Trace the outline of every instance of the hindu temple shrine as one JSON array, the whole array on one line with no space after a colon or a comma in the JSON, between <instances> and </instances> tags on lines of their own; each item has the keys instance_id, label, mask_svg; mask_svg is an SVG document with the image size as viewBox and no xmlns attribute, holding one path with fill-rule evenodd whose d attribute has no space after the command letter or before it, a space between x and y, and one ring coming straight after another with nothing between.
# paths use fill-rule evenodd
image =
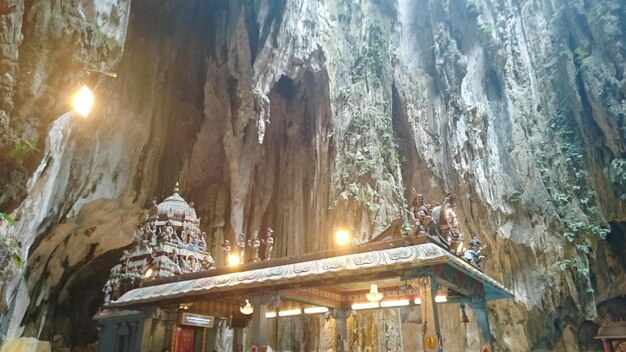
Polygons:
<instances>
[{"instance_id":1,"label":"hindu temple shrine","mask_svg":"<svg viewBox=\"0 0 626 352\"><path fill-rule=\"evenodd\" d=\"M0 352L247 352L251 351L452 352L626 352L626 1L613 0L0 0Z\"/></svg>"}]
</instances>

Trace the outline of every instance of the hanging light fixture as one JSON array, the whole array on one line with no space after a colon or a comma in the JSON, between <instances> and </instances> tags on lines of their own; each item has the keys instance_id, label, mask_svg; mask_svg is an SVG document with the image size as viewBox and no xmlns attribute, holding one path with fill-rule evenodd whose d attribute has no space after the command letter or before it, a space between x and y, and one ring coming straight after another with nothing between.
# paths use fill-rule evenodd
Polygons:
<instances>
[{"instance_id":1,"label":"hanging light fixture","mask_svg":"<svg viewBox=\"0 0 626 352\"><path fill-rule=\"evenodd\" d=\"M439 289L435 298L435 302L440 303L448 302L447 301L448 295L448 288L443 286L439 286Z\"/></svg>"},{"instance_id":2,"label":"hanging light fixture","mask_svg":"<svg viewBox=\"0 0 626 352\"><path fill-rule=\"evenodd\" d=\"M382 300L384 296L378 290L377 284L371 284L370 288L370 292L366 294L366 297L369 302L378 302Z\"/></svg>"},{"instance_id":3,"label":"hanging light fixture","mask_svg":"<svg viewBox=\"0 0 626 352\"><path fill-rule=\"evenodd\" d=\"M248 299L245 299L246 303L245 306L241 307L240 308L240 312L245 315L249 315L253 313L254 311L254 309L250 303Z\"/></svg>"}]
</instances>

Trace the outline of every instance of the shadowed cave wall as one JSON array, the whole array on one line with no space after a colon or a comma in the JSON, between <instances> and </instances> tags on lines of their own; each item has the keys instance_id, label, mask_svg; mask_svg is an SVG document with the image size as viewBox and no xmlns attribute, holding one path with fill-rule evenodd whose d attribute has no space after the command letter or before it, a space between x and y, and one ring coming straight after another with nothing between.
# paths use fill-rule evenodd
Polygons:
<instances>
[{"instance_id":1,"label":"shadowed cave wall","mask_svg":"<svg viewBox=\"0 0 626 352\"><path fill-rule=\"evenodd\" d=\"M490 304L492 331L500 350L596 348L583 333L607 317L602 305L625 295L623 252L624 136L624 42L626 11L620 1L429 1L419 6L411 1L224 1L148 1L78 2L73 7L46 1L15 1L13 6L3 4L0 19L10 34L0 39L16 55L3 55L0 154L0 209L16 218L15 226L2 225L2 231L20 239L25 266L5 268L0 333L11 338L23 335L49 340L58 332L75 347L93 341L94 335L86 328L101 296L100 288L121 247L131 242L134 227L154 196L167 197L178 180L184 197L195 204L217 263L222 261L221 243L237 234L274 229L279 257L330 248L333 228L351 227L358 242L365 242L405 213L413 187L432 203L439 202L444 189L458 194L463 228L488 245L485 272L516 292L516 300ZM416 331L419 319L400 310L357 320L352 327L352 345L398 349L399 331ZM86 121L66 113L64 98L81 79L84 65L118 72L116 81L100 77L96 91L99 103ZM278 338L286 345L318 346L325 322L294 322L292 335ZM462 328L452 307L443 336L452 350L470 348L474 326L456 341L452 332ZM303 336L302 324L319 327Z\"/></svg>"}]
</instances>

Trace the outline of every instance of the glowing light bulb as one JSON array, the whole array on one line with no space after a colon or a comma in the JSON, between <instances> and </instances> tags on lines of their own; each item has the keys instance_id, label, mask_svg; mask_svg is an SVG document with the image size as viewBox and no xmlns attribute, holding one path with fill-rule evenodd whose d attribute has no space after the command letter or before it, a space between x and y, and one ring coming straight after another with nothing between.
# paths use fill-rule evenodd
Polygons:
<instances>
[{"instance_id":1,"label":"glowing light bulb","mask_svg":"<svg viewBox=\"0 0 626 352\"><path fill-rule=\"evenodd\" d=\"M93 94L89 88L84 84L74 96L72 100L71 104L74 110L82 116L87 117L93 105L95 98Z\"/></svg>"},{"instance_id":2,"label":"glowing light bulb","mask_svg":"<svg viewBox=\"0 0 626 352\"><path fill-rule=\"evenodd\" d=\"M230 254L227 259L228 265L233 265L231 266L239 265L240 263L240 258L239 256L234 254Z\"/></svg>"},{"instance_id":3,"label":"glowing light bulb","mask_svg":"<svg viewBox=\"0 0 626 352\"><path fill-rule=\"evenodd\" d=\"M342 246L347 245L351 241L351 237L349 232L348 231L344 229L340 229L335 232L335 239L337 243L338 244Z\"/></svg>"}]
</instances>

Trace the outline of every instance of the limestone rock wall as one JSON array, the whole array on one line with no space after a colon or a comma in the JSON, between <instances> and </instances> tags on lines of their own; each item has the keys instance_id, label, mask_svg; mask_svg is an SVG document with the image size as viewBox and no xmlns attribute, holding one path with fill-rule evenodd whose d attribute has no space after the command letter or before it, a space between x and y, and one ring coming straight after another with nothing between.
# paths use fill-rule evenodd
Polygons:
<instances>
[{"instance_id":1,"label":"limestone rock wall","mask_svg":"<svg viewBox=\"0 0 626 352\"><path fill-rule=\"evenodd\" d=\"M563 349L585 344L572 338L586 320L595 318L597 304L625 293L623 252L625 175L624 148L626 7L619 1L355 0L233 1L30 1L0 1L0 92L0 210L11 212L18 224L0 228L21 240L25 266L5 272L0 333L8 337L33 336L46 340L61 332L69 342L89 344L89 337L72 336L75 302L82 288L92 287L79 306L96 310L109 258L132 239L132 229L153 196L167 196L177 180L186 199L194 202L217 262L221 262L221 241L270 227L275 231L277 256L295 255L330 248L333 229L346 226L354 232L357 244L368 240L398 218L405 218L412 188L425 194L427 202L438 203L444 190L457 193L464 230L489 245L486 272L516 292L515 300L491 304L492 330L499 350ZM398 340L401 331L416 331L409 312L356 319L353 345L411 349L412 339ZM65 97L83 78L82 67L118 72L117 80L99 77L94 115L85 120L66 112ZM368 324L384 326L390 339L365 333ZM461 349L473 344L469 332L465 341L451 343ZM445 322L448 331L458 330L458 323ZM311 347L317 339L308 336L303 343ZM301 331L303 322L294 324L293 331Z\"/></svg>"}]
</instances>

